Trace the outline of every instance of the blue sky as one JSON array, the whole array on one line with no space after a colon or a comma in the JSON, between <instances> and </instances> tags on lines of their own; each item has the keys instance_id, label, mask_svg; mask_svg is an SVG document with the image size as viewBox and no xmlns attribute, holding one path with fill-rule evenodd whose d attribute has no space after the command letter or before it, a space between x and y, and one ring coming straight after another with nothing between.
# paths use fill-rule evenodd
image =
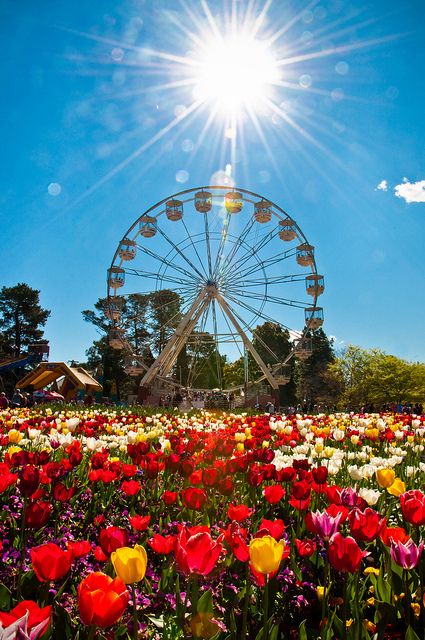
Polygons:
<instances>
[{"instance_id":1,"label":"blue sky","mask_svg":"<svg viewBox=\"0 0 425 640\"><path fill-rule=\"evenodd\" d=\"M192 35L208 27L201 3L158 0L84 3L62 0L38 2L3 0L0 6L2 61L0 72L2 93L0 192L2 235L0 246L1 286L25 282L40 290L42 305L52 310L45 336L50 339L52 360L84 359L84 353L96 334L80 314L106 292L106 272L121 237L143 210L176 191L217 181L217 172L231 171L238 186L255 191L279 204L292 215L316 250L317 270L325 275L326 291L322 298L326 333L336 336L338 345L351 343L378 348L410 360L425 360L424 324L425 300L423 295L425 210L425 123L423 70L425 65L423 6L420 0L402 4L396 0L309 2L273 0L255 37L261 41L277 34L271 51L275 60L287 60L280 68L282 85L271 87L270 97L281 112L263 106L254 113L258 128L247 113L237 125L239 134L233 144L221 112L201 138L201 134L214 106L208 101L188 115L194 101L192 86L180 82L188 79L188 65L178 61L197 58L186 28ZM260 15L265 2L241 2L234 2L240 20L250 5L252 21ZM227 2L209 0L208 5L220 31L223 27ZM162 129L175 122L166 134Z\"/></svg>"}]
</instances>

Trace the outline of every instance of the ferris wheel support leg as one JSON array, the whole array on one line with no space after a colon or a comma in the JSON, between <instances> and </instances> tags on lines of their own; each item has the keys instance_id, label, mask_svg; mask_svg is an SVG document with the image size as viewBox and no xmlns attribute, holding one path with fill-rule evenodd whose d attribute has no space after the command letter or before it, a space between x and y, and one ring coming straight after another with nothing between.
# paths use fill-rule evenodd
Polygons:
<instances>
[{"instance_id":1,"label":"ferris wheel support leg","mask_svg":"<svg viewBox=\"0 0 425 640\"><path fill-rule=\"evenodd\" d=\"M170 352L166 361L162 367L162 371L161 375L166 376L170 371L173 365L186 342L188 338L192 332L201 315L209 303L208 299L203 301L203 302L198 309L194 317L190 321L184 329L184 333L180 334L174 344L174 348Z\"/></svg>"},{"instance_id":2,"label":"ferris wheel support leg","mask_svg":"<svg viewBox=\"0 0 425 640\"><path fill-rule=\"evenodd\" d=\"M232 323L239 334L245 346L250 352L256 362L263 372L269 383L274 390L280 388L272 373L267 367L251 342L246 335L234 316L226 302L220 294L217 292L215 296L219 305Z\"/></svg>"},{"instance_id":3,"label":"ferris wheel support leg","mask_svg":"<svg viewBox=\"0 0 425 640\"><path fill-rule=\"evenodd\" d=\"M208 302L208 297L206 300L206 289L204 288L199 294L177 327L174 334L151 366L149 368L140 382L140 386L149 386L155 378L159 375L161 370L165 367L169 370L177 357L203 310ZM179 350L176 349L179 344Z\"/></svg>"}]
</instances>

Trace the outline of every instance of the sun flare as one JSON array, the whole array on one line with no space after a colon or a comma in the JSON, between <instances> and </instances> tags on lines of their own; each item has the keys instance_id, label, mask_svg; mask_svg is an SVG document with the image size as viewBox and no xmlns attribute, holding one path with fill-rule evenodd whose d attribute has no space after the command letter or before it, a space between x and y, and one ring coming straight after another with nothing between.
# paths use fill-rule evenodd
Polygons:
<instances>
[{"instance_id":1,"label":"sun flare","mask_svg":"<svg viewBox=\"0 0 425 640\"><path fill-rule=\"evenodd\" d=\"M245 109L255 111L260 108L265 99L271 97L272 86L280 79L280 73L272 52L266 41L256 39L250 35L236 34L221 38L217 37L206 44L204 49L196 57L194 98L202 101L211 103L220 113L236 115Z\"/></svg>"}]
</instances>

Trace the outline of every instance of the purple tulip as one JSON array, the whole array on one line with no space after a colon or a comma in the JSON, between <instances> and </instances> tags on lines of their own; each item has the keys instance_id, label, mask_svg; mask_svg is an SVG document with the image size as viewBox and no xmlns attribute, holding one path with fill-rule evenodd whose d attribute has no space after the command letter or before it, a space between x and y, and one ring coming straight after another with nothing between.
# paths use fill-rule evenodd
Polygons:
<instances>
[{"instance_id":1,"label":"purple tulip","mask_svg":"<svg viewBox=\"0 0 425 640\"><path fill-rule=\"evenodd\" d=\"M311 517L312 523L316 531L317 535L324 540L329 540L332 535L338 531L339 526L342 515L343 514L339 513L334 517L326 512L321 513L318 511L311 513Z\"/></svg>"},{"instance_id":2,"label":"purple tulip","mask_svg":"<svg viewBox=\"0 0 425 640\"><path fill-rule=\"evenodd\" d=\"M417 546L411 538L404 544L399 541L391 540L391 546L390 551L393 561L404 569L411 569L417 566L425 544L422 542Z\"/></svg>"}]
</instances>

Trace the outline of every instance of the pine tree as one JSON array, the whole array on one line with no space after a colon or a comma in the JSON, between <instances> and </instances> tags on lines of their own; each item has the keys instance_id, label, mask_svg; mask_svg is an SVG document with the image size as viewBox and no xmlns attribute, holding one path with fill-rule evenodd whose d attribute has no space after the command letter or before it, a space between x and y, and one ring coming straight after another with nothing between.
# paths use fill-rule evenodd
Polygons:
<instances>
[{"instance_id":1,"label":"pine tree","mask_svg":"<svg viewBox=\"0 0 425 640\"><path fill-rule=\"evenodd\" d=\"M22 354L30 344L40 340L43 336L43 328L51 311L41 308L39 297L40 291L32 288L24 283L18 283L15 287L3 287L0 291L0 346L3 353L18 356Z\"/></svg>"}]
</instances>

